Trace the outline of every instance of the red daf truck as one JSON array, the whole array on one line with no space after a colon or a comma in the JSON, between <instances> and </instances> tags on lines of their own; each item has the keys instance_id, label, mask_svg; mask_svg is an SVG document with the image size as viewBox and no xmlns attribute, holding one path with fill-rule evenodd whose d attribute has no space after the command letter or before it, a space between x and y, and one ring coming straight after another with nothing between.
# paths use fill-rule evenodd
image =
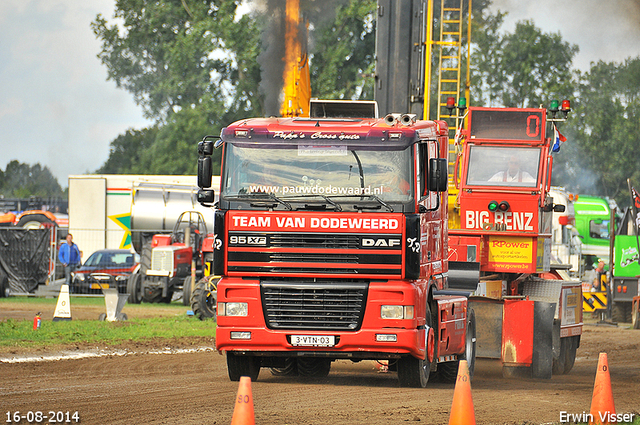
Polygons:
<instances>
[{"instance_id":1,"label":"red daf truck","mask_svg":"<svg viewBox=\"0 0 640 425\"><path fill-rule=\"evenodd\" d=\"M549 112L545 109L497 108L471 107L468 111L466 128L459 131L459 152L451 178L453 196L449 203L449 264L451 271L467 269L469 263L478 263L481 274L479 287L471 302L478 321L477 357L501 359L505 375L515 374L549 379L553 373L568 373L573 366L582 331L582 298L580 280L568 278L568 266L552 265L550 261L552 244L551 235L553 211L562 212L565 205L556 204L549 194L552 169L552 149L555 139L558 108L554 101ZM568 113L571 105L564 100L561 111Z\"/></svg>"},{"instance_id":2,"label":"red daf truck","mask_svg":"<svg viewBox=\"0 0 640 425\"><path fill-rule=\"evenodd\" d=\"M198 182L200 202L213 207L211 156L214 146L223 148L219 201L215 206L213 274L222 276L217 289L217 349L226 354L229 378L237 381L243 375L256 379L262 366L275 373L318 377L328 375L333 360L387 360L403 386L424 387L433 372L448 380L456 377L458 361L466 358L472 371L475 358L475 317L468 305L468 293L448 291L447 172L448 129L445 122L415 120L411 115L392 115L375 119L375 103L326 102L307 118L260 118L240 120L223 129L220 139L207 136L199 144Z\"/></svg>"}]
</instances>

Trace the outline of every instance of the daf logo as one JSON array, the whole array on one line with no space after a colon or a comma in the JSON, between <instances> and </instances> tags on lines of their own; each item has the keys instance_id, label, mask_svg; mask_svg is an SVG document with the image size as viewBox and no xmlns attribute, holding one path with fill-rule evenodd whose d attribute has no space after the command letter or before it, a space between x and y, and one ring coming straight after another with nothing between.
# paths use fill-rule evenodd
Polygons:
<instances>
[{"instance_id":1,"label":"daf logo","mask_svg":"<svg viewBox=\"0 0 640 425\"><path fill-rule=\"evenodd\" d=\"M362 247L393 247L400 246L400 239L392 239L380 238L376 239L370 238L362 238Z\"/></svg>"}]
</instances>

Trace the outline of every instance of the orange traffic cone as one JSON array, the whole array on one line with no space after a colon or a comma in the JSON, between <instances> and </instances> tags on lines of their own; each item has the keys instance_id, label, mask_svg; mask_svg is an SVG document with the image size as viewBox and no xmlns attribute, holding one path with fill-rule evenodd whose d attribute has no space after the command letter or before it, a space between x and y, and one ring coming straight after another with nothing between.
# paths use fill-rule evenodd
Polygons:
<instances>
[{"instance_id":1,"label":"orange traffic cone","mask_svg":"<svg viewBox=\"0 0 640 425\"><path fill-rule=\"evenodd\" d=\"M468 368L468 364L466 360L460 360L450 416L449 425L476 425L474 409L471 392L470 379Z\"/></svg>"},{"instance_id":2,"label":"orange traffic cone","mask_svg":"<svg viewBox=\"0 0 640 425\"><path fill-rule=\"evenodd\" d=\"M237 394L231 425L255 425L254 408L251 386L251 379L247 376L242 376L240 379L239 388Z\"/></svg>"},{"instance_id":3,"label":"orange traffic cone","mask_svg":"<svg viewBox=\"0 0 640 425\"><path fill-rule=\"evenodd\" d=\"M615 408L613 398L607 355L606 353L600 353L594 387L590 412L591 416L590 424L609 424L612 416L615 423Z\"/></svg>"}]
</instances>

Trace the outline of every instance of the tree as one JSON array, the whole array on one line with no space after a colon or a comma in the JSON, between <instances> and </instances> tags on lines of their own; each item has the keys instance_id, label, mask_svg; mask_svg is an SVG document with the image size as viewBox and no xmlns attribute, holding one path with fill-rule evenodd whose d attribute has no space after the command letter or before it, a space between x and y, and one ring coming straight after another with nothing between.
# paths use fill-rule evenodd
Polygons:
<instances>
[{"instance_id":1,"label":"tree","mask_svg":"<svg viewBox=\"0 0 640 425\"><path fill-rule=\"evenodd\" d=\"M330 99L368 99L373 100L373 82L375 42L375 21L376 1L372 0L352 1L340 8L332 25L327 25L320 33L316 41L318 47L322 46L312 56L310 72L311 76L312 96Z\"/></svg>"},{"instance_id":2,"label":"tree","mask_svg":"<svg viewBox=\"0 0 640 425\"><path fill-rule=\"evenodd\" d=\"M500 28L505 14L498 13L495 17L486 18L487 26L474 28L475 39L479 46L472 55L474 104L486 106L527 107L538 107L542 104L547 104L553 98L569 97L573 94L574 78L571 68L572 59L578 51L578 47L563 41L560 34L544 34L530 21L517 22L514 33L501 33Z\"/></svg>"},{"instance_id":3,"label":"tree","mask_svg":"<svg viewBox=\"0 0 640 425\"><path fill-rule=\"evenodd\" d=\"M146 117L163 122L172 114L182 109L198 107L204 98L225 104L230 98L237 103L228 106L239 108L243 105L249 109L256 108L255 94L245 91L251 84L245 84L246 80L257 75L256 65L246 61L247 52L241 49L234 51L240 40L243 47L257 45L258 32L254 21L245 15L235 22L238 0L194 1L164 0L119 0L116 5L115 18L123 19L122 28L115 24L111 25L99 14L91 25L94 32L103 44L99 57L108 70L108 78L132 93L136 102L143 107Z\"/></svg>"},{"instance_id":4,"label":"tree","mask_svg":"<svg viewBox=\"0 0 640 425\"><path fill-rule=\"evenodd\" d=\"M4 172L4 181L0 189L0 193L5 197L21 198L38 197L55 197L62 196L63 192L57 180L46 166L42 167L39 163L32 165L20 163L16 159L8 163Z\"/></svg>"},{"instance_id":5,"label":"tree","mask_svg":"<svg viewBox=\"0 0 640 425\"><path fill-rule=\"evenodd\" d=\"M148 168L142 163L141 158L154 144L158 131L158 127L153 127L140 130L130 129L111 142L109 156L107 160L96 172L100 174L148 174Z\"/></svg>"},{"instance_id":6,"label":"tree","mask_svg":"<svg viewBox=\"0 0 640 425\"><path fill-rule=\"evenodd\" d=\"M572 189L613 198L621 205L628 205L630 201L626 181L629 177L636 185L640 184L640 151L638 147L638 130L640 123L640 57L627 59L624 63L606 63L601 61L592 65L591 69L580 77L574 109L571 119L567 122L569 142L565 143L556 162L560 164L558 176Z\"/></svg>"},{"instance_id":7,"label":"tree","mask_svg":"<svg viewBox=\"0 0 640 425\"><path fill-rule=\"evenodd\" d=\"M108 78L132 93L148 117L156 119L156 127L139 131L130 130L112 142L110 157L99 171L162 174L195 173L197 151L194 143L205 135L218 134L223 126L238 119L253 116L262 116L264 100L258 89L261 79L260 65L257 59L263 48L260 41L261 30L265 30L269 9L264 16L258 10L242 16L236 16L237 1L225 0L188 2L173 0L119 0L116 5L115 17L123 20L121 27L108 23L100 14L92 24L93 31L103 44L98 56L108 69ZM335 20L326 18L326 1L307 0L302 3L310 7L315 16L314 27L318 35L317 50L321 52L312 60L312 71L318 82L313 96L336 98L372 97L372 89L365 89L366 81L362 75L373 71L373 20L375 1L331 0L332 7L339 3L346 4ZM220 150L214 153L214 170L219 162ZM334 55L324 55L329 47Z\"/></svg>"}]
</instances>

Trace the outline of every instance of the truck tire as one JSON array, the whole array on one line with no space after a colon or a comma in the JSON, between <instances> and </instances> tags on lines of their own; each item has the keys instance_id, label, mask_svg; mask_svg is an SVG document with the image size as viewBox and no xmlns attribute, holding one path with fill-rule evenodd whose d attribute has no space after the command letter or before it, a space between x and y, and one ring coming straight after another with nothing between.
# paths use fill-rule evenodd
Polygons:
<instances>
[{"instance_id":1,"label":"truck tire","mask_svg":"<svg viewBox=\"0 0 640 425\"><path fill-rule=\"evenodd\" d=\"M572 336L574 337L565 338L568 340L566 345L565 362L563 374L568 374L574 366L576 356L579 343L579 336Z\"/></svg>"},{"instance_id":2,"label":"truck tire","mask_svg":"<svg viewBox=\"0 0 640 425\"><path fill-rule=\"evenodd\" d=\"M7 274L1 269L0 270L0 298L9 297L10 295L10 288Z\"/></svg>"},{"instance_id":3,"label":"truck tire","mask_svg":"<svg viewBox=\"0 0 640 425\"><path fill-rule=\"evenodd\" d=\"M128 302L134 304L140 304L142 300L142 292L141 275L139 270L132 273L129 278L127 284L127 291L129 294Z\"/></svg>"},{"instance_id":4,"label":"truck tire","mask_svg":"<svg viewBox=\"0 0 640 425\"><path fill-rule=\"evenodd\" d=\"M455 383L457 378L459 365L460 360L466 360L467 362L469 373L469 378L473 377L475 367L476 347L476 329L475 314L472 308L469 312L467 319L467 325L465 345L465 352L459 356L459 360L449 362L438 363L435 378L440 382L451 383Z\"/></svg>"},{"instance_id":5,"label":"truck tire","mask_svg":"<svg viewBox=\"0 0 640 425\"><path fill-rule=\"evenodd\" d=\"M182 288L182 294L183 292L182 301L184 306L189 306L191 302L191 277L189 274L184 280Z\"/></svg>"},{"instance_id":6,"label":"truck tire","mask_svg":"<svg viewBox=\"0 0 640 425\"><path fill-rule=\"evenodd\" d=\"M239 381L241 376L249 376L254 383L257 380L260 370L261 359L256 356L247 356L237 355L231 352L226 352L228 375L231 381Z\"/></svg>"},{"instance_id":7,"label":"truck tire","mask_svg":"<svg viewBox=\"0 0 640 425\"><path fill-rule=\"evenodd\" d=\"M469 313L467 319L467 331L465 343L465 351L463 359L467 361L469 376L470 380L473 377L475 369L476 353L476 345L477 341L476 334L476 324L475 313L473 309L469 309Z\"/></svg>"},{"instance_id":8,"label":"truck tire","mask_svg":"<svg viewBox=\"0 0 640 425\"><path fill-rule=\"evenodd\" d=\"M54 225L55 224L50 218L43 214L29 214L20 218L16 226L21 227L28 229L40 229L42 224Z\"/></svg>"},{"instance_id":9,"label":"truck tire","mask_svg":"<svg viewBox=\"0 0 640 425\"><path fill-rule=\"evenodd\" d=\"M560 338L560 351L558 357L553 359L552 374L555 375L564 374L566 354L567 348L567 337L563 338Z\"/></svg>"},{"instance_id":10,"label":"truck tire","mask_svg":"<svg viewBox=\"0 0 640 425\"><path fill-rule=\"evenodd\" d=\"M399 359L397 365L399 383L403 387L425 388L429 379L431 366L431 362L427 359L419 359L409 355ZM425 325L433 329L433 322L434 322L429 304L427 304L425 317L426 321ZM437 347L436 349L435 355L437 355Z\"/></svg>"},{"instance_id":11,"label":"truck tire","mask_svg":"<svg viewBox=\"0 0 640 425\"><path fill-rule=\"evenodd\" d=\"M331 359L325 358L319 358L301 357L297 359L296 358L298 374L303 377L318 378L323 378L327 377L330 371L331 367Z\"/></svg>"},{"instance_id":12,"label":"truck tire","mask_svg":"<svg viewBox=\"0 0 640 425\"><path fill-rule=\"evenodd\" d=\"M191 295L191 308L195 316L202 320L212 319L215 321L217 317L217 284L220 277L210 276L202 279L196 283L193 293Z\"/></svg>"},{"instance_id":13,"label":"truck tire","mask_svg":"<svg viewBox=\"0 0 640 425\"><path fill-rule=\"evenodd\" d=\"M284 363L285 361L285 367L271 367L270 370L273 376L299 376L296 359L292 358L285 358Z\"/></svg>"},{"instance_id":14,"label":"truck tire","mask_svg":"<svg viewBox=\"0 0 640 425\"><path fill-rule=\"evenodd\" d=\"M152 255L151 240L150 242L145 243L142 248L140 254L140 273L145 276L147 271L151 266L151 253Z\"/></svg>"},{"instance_id":15,"label":"truck tire","mask_svg":"<svg viewBox=\"0 0 640 425\"><path fill-rule=\"evenodd\" d=\"M630 323L632 318L631 317L631 302L614 302L611 309L612 317L612 322L623 323Z\"/></svg>"},{"instance_id":16,"label":"truck tire","mask_svg":"<svg viewBox=\"0 0 640 425\"><path fill-rule=\"evenodd\" d=\"M145 288L143 284L142 296L142 300L148 303L170 303L173 295L172 291L165 297L162 296L162 287L146 287Z\"/></svg>"}]
</instances>

